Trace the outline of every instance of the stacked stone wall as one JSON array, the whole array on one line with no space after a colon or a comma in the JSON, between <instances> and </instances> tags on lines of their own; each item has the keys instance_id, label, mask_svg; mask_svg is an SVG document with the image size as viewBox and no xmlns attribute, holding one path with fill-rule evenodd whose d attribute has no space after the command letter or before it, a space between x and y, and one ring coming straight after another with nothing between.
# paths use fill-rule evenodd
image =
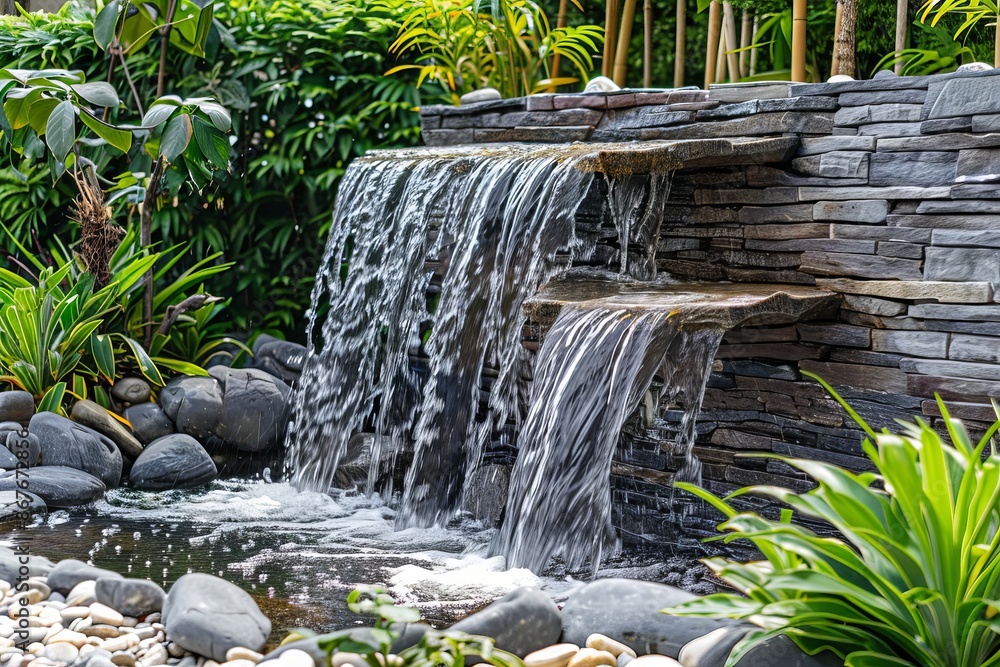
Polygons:
<instances>
[{"instance_id":1,"label":"stacked stone wall","mask_svg":"<svg viewBox=\"0 0 1000 667\"><path fill-rule=\"evenodd\" d=\"M706 485L721 493L752 483L804 488L804 478L779 461L741 457L747 452L764 451L829 461L862 470L861 431L821 387L801 374L807 370L829 380L874 428L895 427L894 420L921 417L942 428L934 396L938 393L973 432L982 432L996 418L990 400L1000 393L1000 70L929 77L897 77L885 74L868 81L822 84L756 84L714 87L710 90L630 91L604 95L545 95L458 108L426 107L423 134L429 145L501 141L638 141L794 135L800 138L798 153L786 163L677 172L655 246L659 271L690 280L817 285L843 295L843 305L836 320L729 332L719 351L699 422L697 453L704 464ZM678 514L671 474L679 467L660 440L626 428L613 473L622 535L641 541L674 541L679 521L691 537L713 530L714 518ZM593 213L601 203L590 201L581 215L581 232L600 236L599 263L613 264L621 249L608 221ZM668 432L679 413L667 412L661 425Z\"/></svg>"}]
</instances>

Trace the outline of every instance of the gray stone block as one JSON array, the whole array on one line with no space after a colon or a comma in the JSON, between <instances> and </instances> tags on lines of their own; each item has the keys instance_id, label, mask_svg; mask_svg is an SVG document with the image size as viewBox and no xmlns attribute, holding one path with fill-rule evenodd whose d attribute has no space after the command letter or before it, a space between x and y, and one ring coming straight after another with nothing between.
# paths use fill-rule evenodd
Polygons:
<instances>
[{"instance_id":1,"label":"gray stone block","mask_svg":"<svg viewBox=\"0 0 1000 667\"><path fill-rule=\"evenodd\" d=\"M939 359L947 359L947 353L949 337L947 333L921 331L875 330L872 333L872 347L873 351L896 353L912 356Z\"/></svg>"},{"instance_id":2,"label":"gray stone block","mask_svg":"<svg viewBox=\"0 0 1000 667\"><path fill-rule=\"evenodd\" d=\"M745 224L751 224L773 222L807 222L813 220L813 204L792 204L790 205L768 206L759 207L755 206L745 206L740 208L733 220Z\"/></svg>"},{"instance_id":3,"label":"gray stone block","mask_svg":"<svg viewBox=\"0 0 1000 667\"><path fill-rule=\"evenodd\" d=\"M880 281L861 281L845 279L818 279L816 285L819 287L843 293L908 300L931 300L951 304L971 303L976 304L993 303L993 290L990 283L960 283L892 280ZM912 310L918 306L911 306L910 315L914 317L931 317L928 315L915 315ZM943 306L943 312L953 307L958 313L963 308L952 306ZM996 312L998 308L990 307L990 312Z\"/></svg>"},{"instance_id":4,"label":"gray stone block","mask_svg":"<svg viewBox=\"0 0 1000 667\"><path fill-rule=\"evenodd\" d=\"M993 181L997 180L997 175L994 174L984 178L978 177L968 177L963 179L970 182L958 183L951 188L951 198L957 200L967 199L976 200L987 200L1000 199L1000 188Z\"/></svg>"},{"instance_id":5,"label":"gray stone block","mask_svg":"<svg viewBox=\"0 0 1000 667\"><path fill-rule=\"evenodd\" d=\"M801 139L797 155L804 156L836 151L874 151L876 147L876 138L868 136L829 136L825 137L806 137Z\"/></svg>"},{"instance_id":6,"label":"gray stone block","mask_svg":"<svg viewBox=\"0 0 1000 667\"><path fill-rule=\"evenodd\" d=\"M808 251L802 253L800 270L811 274L881 279L919 280L921 276L920 262L911 260L865 255Z\"/></svg>"},{"instance_id":7,"label":"gray stone block","mask_svg":"<svg viewBox=\"0 0 1000 667\"><path fill-rule=\"evenodd\" d=\"M473 129L473 141L477 143L533 142L546 143L569 143L579 141L586 141L590 136L593 130L592 126L579 126L539 127L526 127L477 129Z\"/></svg>"},{"instance_id":8,"label":"gray stone block","mask_svg":"<svg viewBox=\"0 0 1000 667\"><path fill-rule=\"evenodd\" d=\"M953 334L948 351L948 358L953 360L992 363L1000 363L1000 339L994 337Z\"/></svg>"},{"instance_id":9,"label":"gray stone block","mask_svg":"<svg viewBox=\"0 0 1000 667\"><path fill-rule=\"evenodd\" d=\"M896 227L946 229L950 229L969 231L986 231L1000 229L1000 215L940 215L926 214L898 215L890 214L886 220L888 225Z\"/></svg>"},{"instance_id":10,"label":"gray stone block","mask_svg":"<svg viewBox=\"0 0 1000 667\"><path fill-rule=\"evenodd\" d=\"M899 241L923 243L929 243L931 239L931 229L914 229L894 227L869 226L840 224L831 225L831 237L837 239L858 239L884 241Z\"/></svg>"},{"instance_id":11,"label":"gray stone block","mask_svg":"<svg viewBox=\"0 0 1000 667\"><path fill-rule=\"evenodd\" d=\"M1000 249L929 247L926 251L924 274L925 280L954 281L987 281L1000 284Z\"/></svg>"},{"instance_id":12,"label":"gray stone block","mask_svg":"<svg viewBox=\"0 0 1000 667\"><path fill-rule=\"evenodd\" d=\"M884 138L878 140L878 152L943 151L1000 146L1000 133L984 134L983 135L960 133L914 137Z\"/></svg>"},{"instance_id":13,"label":"gray stone block","mask_svg":"<svg viewBox=\"0 0 1000 667\"><path fill-rule=\"evenodd\" d=\"M791 167L800 173L808 175L829 178L838 178L867 179L869 172L869 153L858 151L837 151L794 159Z\"/></svg>"},{"instance_id":14,"label":"gray stone block","mask_svg":"<svg viewBox=\"0 0 1000 667\"><path fill-rule=\"evenodd\" d=\"M985 247L992 248L1000 248L1000 228L988 230L972 230L968 231L959 229L934 229L932 236L932 243L936 246L948 246L981 248Z\"/></svg>"},{"instance_id":15,"label":"gray stone block","mask_svg":"<svg viewBox=\"0 0 1000 667\"><path fill-rule=\"evenodd\" d=\"M941 134L973 131L973 122L971 117L958 117L954 118L927 120L921 122L920 129L922 134Z\"/></svg>"},{"instance_id":16,"label":"gray stone block","mask_svg":"<svg viewBox=\"0 0 1000 667\"><path fill-rule=\"evenodd\" d=\"M938 395L947 401L955 400L968 401L988 401L992 398L1000 396L1000 382L984 380L931 376L911 374L907 376L907 386L906 393L913 396L932 397Z\"/></svg>"},{"instance_id":17,"label":"gray stone block","mask_svg":"<svg viewBox=\"0 0 1000 667\"><path fill-rule=\"evenodd\" d=\"M926 90L922 90L906 89L908 90L842 93L839 97L839 104L844 107L855 106L862 106L876 104L923 104L927 96Z\"/></svg>"},{"instance_id":18,"label":"gray stone block","mask_svg":"<svg viewBox=\"0 0 1000 667\"><path fill-rule=\"evenodd\" d=\"M640 138L644 140L667 139L695 139L774 135L789 133L828 134L833 128L832 114L827 112L777 112L759 114L752 116L715 122L698 123L685 126L640 130Z\"/></svg>"},{"instance_id":19,"label":"gray stone block","mask_svg":"<svg viewBox=\"0 0 1000 667\"><path fill-rule=\"evenodd\" d=\"M793 96L804 95L840 95L845 93L862 92L888 91L910 89L926 89L929 83L928 77L913 76L893 77L819 84L794 84L789 87L789 94Z\"/></svg>"},{"instance_id":20,"label":"gray stone block","mask_svg":"<svg viewBox=\"0 0 1000 667\"><path fill-rule=\"evenodd\" d=\"M697 121L731 118L748 116L760 113L788 111L836 111L838 105L836 98L828 97L795 97L797 98L769 99L756 99L734 104L726 104L710 110L699 111L697 115Z\"/></svg>"},{"instance_id":21,"label":"gray stone block","mask_svg":"<svg viewBox=\"0 0 1000 667\"><path fill-rule=\"evenodd\" d=\"M780 188L758 189L709 190L696 190L694 194L695 201L697 205L716 204L776 204L793 203L798 201L798 189L790 187L778 187Z\"/></svg>"},{"instance_id":22,"label":"gray stone block","mask_svg":"<svg viewBox=\"0 0 1000 667\"><path fill-rule=\"evenodd\" d=\"M877 249L877 254L883 256L903 258L908 259L922 259L924 255L924 247L918 244L894 241L879 241Z\"/></svg>"},{"instance_id":23,"label":"gray stone block","mask_svg":"<svg viewBox=\"0 0 1000 667\"><path fill-rule=\"evenodd\" d=\"M878 104L876 105L845 107L836 112L834 123L838 126L858 126L876 123L894 123L920 121L921 104Z\"/></svg>"},{"instance_id":24,"label":"gray stone block","mask_svg":"<svg viewBox=\"0 0 1000 667\"><path fill-rule=\"evenodd\" d=\"M918 121L909 123L878 123L863 125L857 128L857 134L860 136L872 136L880 138L921 137L921 123Z\"/></svg>"},{"instance_id":25,"label":"gray stone block","mask_svg":"<svg viewBox=\"0 0 1000 667\"><path fill-rule=\"evenodd\" d=\"M786 98L790 96L789 91L791 84L779 82L753 82L749 83L727 84L709 84L708 99L726 103L736 103L751 100Z\"/></svg>"},{"instance_id":26,"label":"gray stone block","mask_svg":"<svg viewBox=\"0 0 1000 667\"><path fill-rule=\"evenodd\" d=\"M1000 113L987 115L977 115L972 117L971 133L985 133L1000 132Z\"/></svg>"},{"instance_id":27,"label":"gray stone block","mask_svg":"<svg viewBox=\"0 0 1000 667\"><path fill-rule=\"evenodd\" d=\"M884 200L858 200L856 201L820 201L813 205L813 218L817 220L865 223L877 223L885 221L889 210L888 202Z\"/></svg>"},{"instance_id":28,"label":"gray stone block","mask_svg":"<svg viewBox=\"0 0 1000 667\"><path fill-rule=\"evenodd\" d=\"M1000 113L1000 80L992 76L970 77L955 78L945 82L936 97L931 104L928 117L932 119L983 114L993 114Z\"/></svg>"},{"instance_id":29,"label":"gray stone block","mask_svg":"<svg viewBox=\"0 0 1000 667\"><path fill-rule=\"evenodd\" d=\"M932 319L973 321L978 322L1000 322L1000 305L965 305L957 306L927 303L925 304L916 304L909 307L908 313L910 317ZM944 358L943 354L940 358Z\"/></svg>"},{"instance_id":30,"label":"gray stone block","mask_svg":"<svg viewBox=\"0 0 1000 667\"><path fill-rule=\"evenodd\" d=\"M992 149L969 149L960 151L957 166L957 177L981 177L985 175L1000 175L1000 148Z\"/></svg>"},{"instance_id":31,"label":"gray stone block","mask_svg":"<svg viewBox=\"0 0 1000 667\"><path fill-rule=\"evenodd\" d=\"M799 201L812 201L833 200L837 201L871 199L901 200L912 199L916 200L939 199L945 199L951 197L951 188L945 187L923 187L897 186L893 187L799 187Z\"/></svg>"},{"instance_id":32,"label":"gray stone block","mask_svg":"<svg viewBox=\"0 0 1000 667\"><path fill-rule=\"evenodd\" d=\"M870 328L840 324L798 324L797 328L801 341L848 347L854 347L867 348L871 342Z\"/></svg>"},{"instance_id":33,"label":"gray stone block","mask_svg":"<svg viewBox=\"0 0 1000 667\"><path fill-rule=\"evenodd\" d=\"M978 379L996 381L1000 381L1000 366L995 364L975 363L969 363L957 361L910 359L905 359L900 362L900 368L907 372L946 377Z\"/></svg>"},{"instance_id":34,"label":"gray stone block","mask_svg":"<svg viewBox=\"0 0 1000 667\"><path fill-rule=\"evenodd\" d=\"M637 107L630 109L608 111L602 129L639 129L693 123L695 116L694 112L678 111L673 111L660 107L652 106L648 107Z\"/></svg>"},{"instance_id":35,"label":"gray stone block","mask_svg":"<svg viewBox=\"0 0 1000 667\"><path fill-rule=\"evenodd\" d=\"M873 315L888 316L896 316L905 314L907 310L907 305L894 301L859 295L844 295L842 304L842 308Z\"/></svg>"},{"instance_id":36,"label":"gray stone block","mask_svg":"<svg viewBox=\"0 0 1000 667\"><path fill-rule=\"evenodd\" d=\"M979 214L994 215L1000 214L1000 201L986 200L972 200L963 199L947 201L922 201L917 208L917 214L928 213L932 214L953 213L978 215Z\"/></svg>"},{"instance_id":37,"label":"gray stone block","mask_svg":"<svg viewBox=\"0 0 1000 667\"><path fill-rule=\"evenodd\" d=\"M473 143L473 129L456 130L436 129L423 129L422 136L425 144L430 147L446 146Z\"/></svg>"},{"instance_id":38,"label":"gray stone block","mask_svg":"<svg viewBox=\"0 0 1000 667\"><path fill-rule=\"evenodd\" d=\"M870 156L869 183L873 186L889 186L903 183L913 186L937 186L950 184L955 180L958 163L958 155L954 152L916 152L912 153L875 153Z\"/></svg>"},{"instance_id":39,"label":"gray stone block","mask_svg":"<svg viewBox=\"0 0 1000 667\"><path fill-rule=\"evenodd\" d=\"M828 382L835 385L846 385L852 387L887 392L906 393L906 374L898 369L886 367L875 367L857 364L847 364L804 360L799 363L800 368L818 375Z\"/></svg>"},{"instance_id":40,"label":"gray stone block","mask_svg":"<svg viewBox=\"0 0 1000 667\"><path fill-rule=\"evenodd\" d=\"M605 114L600 111L589 109L568 109L543 112L511 112L498 115L496 122L490 123L480 123L473 127L481 128L504 127L502 128L533 126L595 126L600 123Z\"/></svg>"},{"instance_id":41,"label":"gray stone block","mask_svg":"<svg viewBox=\"0 0 1000 667\"><path fill-rule=\"evenodd\" d=\"M749 226L744 229L744 238L748 239L767 240L810 239L829 239L830 225L822 223L801 223L799 224L765 224Z\"/></svg>"},{"instance_id":42,"label":"gray stone block","mask_svg":"<svg viewBox=\"0 0 1000 667\"><path fill-rule=\"evenodd\" d=\"M863 240L848 240L815 238L773 241L767 240L749 240L744 244L747 250L762 250L776 252L790 252L819 251L837 253L875 254L877 244L873 241Z\"/></svg>"}]
</instances>

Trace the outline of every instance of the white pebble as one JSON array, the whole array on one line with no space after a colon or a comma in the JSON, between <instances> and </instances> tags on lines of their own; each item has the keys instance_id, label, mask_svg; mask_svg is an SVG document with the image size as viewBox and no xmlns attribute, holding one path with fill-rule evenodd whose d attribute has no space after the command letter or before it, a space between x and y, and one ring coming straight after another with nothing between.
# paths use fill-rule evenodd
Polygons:
<instances>
[{"instance_id":1,"label":"white pebble","mask_svg":"<svg viewBox=\"0 0 1000 667\"><path fill-rule=\"evenodd\" d=\"M95 593L96 581L92 580L87 580L81 582L74 587L67 596L67 605L72 606L88 606L95 603Z\"/></svg>"},{"instance_id":2,"label":"white pebble","mask_svg":"<svg viewBox=\"0 0 1000 667\"><path fill-rule=\"evenodd\" d=\"M649 654L637 658L629 663L630 666L639 667L683 667L679 662L667 656L658 654Z\"/></svg>"},{"instance_id":3,"label":"white pebble","mask_svg":"<svg viewBox=\"0 0 1000 667\"><path fill-rule=\"evenodd\" d=\"M597 667L601 666L612 667L617 667L617 662L615 656L606 651L592 648L581 648L570 660L566 667Z\"/></svg>"},{"instance_id":4,"label":"white pebble","mask_svg":"<svg viewBox=\"0 0 1000 667\"><path fill-rule=\"evenodd\" d=\"M256 663L250 660L242 659L237 659L221 663L220 667L255 667Z\"/></svg>"},{"instance_id":5,"label":"white pebble","mask_svg":"<svg viewBox=\"0 0 1000 667\"><path fill-rule=\"evenodd\" d=\"M103 640L98 646L103 649L111 652L124 651L128 649L129 645L125 636L120 636Z\"/></svg>"},{"instance_id":6,"label":"white pebble","mask_svg":"<svg viewBox=\"0 0 1000 667\"><path fill-rule=\"evenodd\" d=\"M151 667L166 664L169 658L169 654L162 644L155 644L147 650L142 660L144 664Z\"/></svg>"},{"instance_id":7,"label":"white pebble","mask_svg":"<svg viewBox=\"0 0 1000 667\"><path fill-rule=\"evenodd\" d=\"M254 663L260 662L263 658L262 654L245 647L233 647L228 650L226 654L226 661L229 662L239 660L248 660Z\"/></svg>"},{"instance_id":8,"label":"white pebble","mask_svg":"<svg viewBox=\"0 0 1000 667\"><path fill-rule=\"evenodd\" d=\"M547 647L528 654L523 660L525 667L565 667L580 649L576 644L564 643Z\"/></svg>"},{"instance_id":9,"label":"white pebble","mask_svg":"<svg viewBox=\"0 0 1000 667\"><path fill-rule=\"evenodd\" d=\"M58 663L61 662L67 664L74 662L77 658L79 654L79 649L72 644L65 642L50 643L43 652L43 656Z\"/></svg>"},{"instance_id":10,"label":"white pebble","mask_svg":"<svg viewBox=\"0 0 1000 667\"><path fill-rule=\"evenodd\" d=\"M174 658L181 658L185 655L186 651L176 643L171 642L166 645L166 648L169 655Z\"/></svg>"},{"instance_id":11,"label":"white pebble","mask_svg":"<svg viewBox=\"0 0 1000 667\"><path fill-rule=\"evenodd\" d=\"M79 648L87 644L87 635L67 629L63 629L58 632L48 639L50 643L63 642L69 643Z\"/></svg>"},{"instance_id":12,"label":"white pebble","mask_svg":"<svg viewBox=\"0 0 1000 667\"><path fill-rule=\"evenodd\" d=\"M332 667L368 667L368 664L362 655L355 653L338 651L331 656Z\"/></svg>"},{"instance_id":13,"label":"white pebble","mask_svg":"<svg viewBox=\"0 0 1000 667\"><path fill-rule=\"evenodd\" d=\"M112 663L121 667L134 667L136 663L135 656L127 652L117 652L112 655L111 660Z\"/></svg>"},{"instance_id":14,"label":"white pebble","mask_svg":"<svg viewBox=\"0 0 1000 667\"><path fill-rule=\"evenodd\" d=\"M90 616L93 623L98 624L104 624L116 626L120 626L124 624L124 616L119 612L105 605L96 602L90 606Z\"/></svg>"},{"instance_id":15,"label":"white pebble","mask_svg":"<svg viewBox=\"0 0 1000 667\"><path fill-rule=\"evenodd\" d=\"M299 649L290 649L281 653L277 661L284 667L314 667L315 663L312 657L307 653ZM211 667L207 665L205 667Z\"/></svg>"},{"instance_id":16,"label":"white pebble","mask_svg":"<svg viewBox=\"0 0 1000 667\"><path fill-rule=\"evenodd\" d=\"M586 641L586 647L609 652L617 658L620 654L624 653L634 658L638 656L635 651L625 644L604 635L595 633L589 636Z\"/></svg>"},{"instance_id":17,"label":"white pebble","mask_svg":"<svg viewBox=\"0 0 1000 667\"><path fill-rule=\"evenodd\" d=\"M63 609L59 612L63 621L71 621L90 616L90 608L85 606L71 606Z\"/></svg>"}]
</instances>

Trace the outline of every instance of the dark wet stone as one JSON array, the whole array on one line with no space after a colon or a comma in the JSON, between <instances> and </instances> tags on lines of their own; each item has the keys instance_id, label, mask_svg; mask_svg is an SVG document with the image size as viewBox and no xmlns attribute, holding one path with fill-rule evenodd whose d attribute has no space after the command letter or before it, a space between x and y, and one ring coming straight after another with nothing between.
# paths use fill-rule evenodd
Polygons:
<instances>
[{"instance_id":1,"label":"dark wet stone","mask_svg":"<svg viewBox=\"0 0 1000 667\"><path fill-rule=\"evenodd\" d=\"M146 490L160 490L182 488L189 488L206 484L217 477L217 468L205 449L191 436L183 434L171 434L149 444L135 462L130 473L130 483L134 488Z\"/></svg>"},{"instance_id":2,"label":"dark wet stone","mask_svg":"<svg viewBox=\"0 0 1000 667\"><path fill-rule=\"evenodd\" d=\"M243 646L259 652L264 647L271 630L271 622L263 615L250 595L235 585L212 575L193 573L182 576L172 587L163 606L162 621L167 627L171 639L182 648L218 661L225 660L226 652L233 647Z\"/></svg>"},{"instance_id":3,"label":"dark wet stone","mask_svg":"<svg viewBox=\"0 0 1000 667\"><path fill-rule=\"evenodd\" d=\"M74 404L71 415L73 420L90 428L106 436L116 444L123 455L134 460L142 451L142 446L133 433L101 406L91 400L80 400Z\"/></svg>"},{"instance_id":4,"label":"dark wet stone","mask_svg":"<svg viewBox=\"0 0 1000 667\"><path fill-rule=\"evenodd\" d=\"M6 431L0 423L0 443L5 443L7 450L13 454L16 459L23 460L26 466L33 466L38 463L41 452L41 445L37 436L29 432L24 436L25 431L23 427L15 430Z\"/></svg>"},{"instance_id":5,"label":"dark wet stone","mask_svg":"<svg viewBox=\"0 0 1000 667\"><path fill-rule=\"evenodd\" d=\"M139 440L145 443L149 443L157 439L174 433L174 424L160 407L154 403L139 403L126 408L125 417L132 425L134 431Z\"/></svg>"},{"instance_id":6,"label":"dark wet stone","mask_svg":"<svg viewBox=\"0 0 1000 667\"><path fill-rule=\"evenodd\" d=\"M668 585L627 579L602 579L587 584L571 595L562 610L562 641L584 646L589 634L600 633L626 644L640 655L658 653L675 658L686 643L719 628L734 625L735 621L673 616L660 613L662 609L671 607L694 598L692 594Z\"/></svg>"},{"instance_id":7,"label":"dark wet stone","mask_svg":"<svg viewBox=\"0 0 1000 667\"><path fill-rule=\"evenodd\" d=\"M222 366L214 366L208 371L223 385L223 403L217 435L224 442L243 451L258 452L268 450L283 439L288 422L290 389L279 379L259 369L233 369Z\"/></svg>"},{"instance_id":8,"label":"dark wet stone","mask_svg":"<svg viewBox=\"0 0 1000 667\"><path fill-rule=\"evenodd\" d=\"M549 595L536 588L520 587L482 610L469 616L455 624L451 629L493 638L497 647L522 657L536 650L558 643L562 628L559 610Z\"/></svg>"},{"instance_id":9,"label":"dark wet stone","mask_svg":"<svg viewBox=\"0 0 1000 667\"><path fill-rule=\"evenodd\" d=\"M0 448L0 469L8 470L12 470L16 468L18 462L16 457L11 451L5 448Z\"/></svg>"},{"instance_id":10,"label":"dark wet stone","mask_svg":"<svg viewBox=\"0 0 1000 667\"><path fill-rule=\"evenodd\" d=\"M53 590L65 595L69 593L80 582L105 578L113 578L122 579L121 575L115 572L91 566L81 561L73 559L67 559L59 562L54 566L48 576L47 585Z\"/></svg>"},{"instance_id":11,"label":"dark wet stone","mask_svg":"<svg viewBox=\"0 0 1000 667\"><path fill-rule=\"evenodd\" d=\"M30 432L36 435L40 441L43 466L65 466L86 472L97 477L109 488L117 486L120 480L122 471L122 457L119 448L112 440L92 429L50 412L43 412L35 415L31 420L29 427Z\"/></svg>"},{"instance_id":12,"label":"dark wet stone","mask_svg":"<svg viewBox=\"0 0 1000 667\"><path fill-rule=\"evenodd\" d=\"M126 616L139 617L162 610L166 595L162 588L153 582L143 579L122 578L113 577L96 579L95 596L96 601L118 611Z\"/></svg>"},{"instance_id":13,"label":"dark wet stone","mask_svg":"<svg viewBox=\"0 0 1000 667\"><path fill-rule=\"evenodd\" d=\"M32 555L6 548L0 548L0 579L14 585L19 576L47 576L52 569L54 564L46 558ZM27 568L23 573L21 567Z\"/></svg>"},{"instance_id":14,"label":"dark wet stone","mask_svg":"<svg viewBox=\"0 0 1000 667\"><path fill-rule=\"evenodd\" d=\"M101 480L88 473L67 466L40 466L31 469L27 476L28 482L28 491L36 495L44 501L49 508L67 508L90 504L103 497L106 487ZM17 471L0 473L0 491L9 491L17 488ZM23 470L21 479L25 478Z\"/></svg>"},{"instance_id":15,"label":"dark wet stone","mask_svg":"<svg viewBox=\"0 0 1000 667\"><path fill-rule=\"evenodd\" d=\"M17 422L28 422L35 413L35 406L33 398L30 393L24 391L13 390L0 392L0 422L12 421Z\"/></svg>"},{"instance_id":16,"label":"dark wet stone","mask_svg":"<svg viewBox=\"0 0 1000 667\"><path fill-rule=\"evenodd\" d=\"M131 404L138 404L150 401L151 391L150 385L145 381L139 378L124 378L115 383L110 392L113 398L122 403Z\"/></svg>"},{"instance_id":17,"label":"dark wet stone","mask_svg":"<svg viewBox=\"0 0 1000 667\"><path fill-rule=\"evenodd\" d=\"M222 407L222 387L213 377L178 377L171 381L160 391L159 402L165 413L174 423L178 432L187 434L203 442L217 434Z\"/></svg>"},{"instance_id":18,"label":"dark wet stone","mask_svg":"<svg viewBox=\"0 0 1000 667\"><path fill-rule=\"evenodd\" d=\"M482 522L487 526L494 527L499 525L506 505L510 480L511 467L497 464L487 464L476 468L466 481L464 486L463 509L475 519Z\"/></svg>"},{"instance_id":19,"label":"dark wet stone","mask_svg":"<svg viewBox=\"0 0 1000 667\"><path fill-rule=\"evenodd\" d=\"M780 636L766 640L749 652L734 665L734 667L773 667L777 665L784 667L842 667L844 662L828 651L817 656L809 656L802 651L788 638ZM747 628L740 627L724 632L714 633L694 640L683 648L681 663L686 667L725 667L727 661L733 647L747 633Z\"/></svg>"},{"instance_id":20,"label":"dark wet stone","mask_svg":"<svg viewBox=\"0 0 1000 667\"><path fill-rule=\"evenodd\" d=\"M264 659L260 664L276 660L286 651L294 649L304 651L312 657L318 667L327 665L327 653L318 647L319 636L306 638L285 644L265 655ZM399 632L399 636L392 646L392 653L398 653L417 644L431 627L421 623L411 623L409 624L393 624L392 629ZM333 638L347 636L356 641L371 644L379 643L372 637L371 628L357 627L329 633L323 636Z\"/></svg>"},{"instance_id":21,"label":"dark wet stone","mask_svg":"<svg viewBox=\"0 0 1000 667\"><path fill-rule=\"evenodd\" d=\"M36 495L29 492L21 491L2 491L0 494L0 522L12 520L26 512L29 514L42 513L48 512L44 501Z\"/></svg>"},{"instance_id":22,"label":"dark wet stone","mask_svg":"<svg viewBox=\"0 0 1000 667\"><path fill-rule=\"evenodd\" d=\"M254 361L253 366L270 374L289 384L298 380L301 374L307 350L304 345L273 339L254 346Z\"/></svg>"}]
</instances>

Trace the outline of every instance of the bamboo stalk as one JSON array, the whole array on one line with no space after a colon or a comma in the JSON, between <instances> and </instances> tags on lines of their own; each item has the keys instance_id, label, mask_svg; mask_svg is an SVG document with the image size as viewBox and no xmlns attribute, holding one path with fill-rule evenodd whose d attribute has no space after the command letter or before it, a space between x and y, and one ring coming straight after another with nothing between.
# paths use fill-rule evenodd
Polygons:
<instances>
[{"instance_id":1,"label":"bamboo stalk","mask_svg":"<svg viewBox=\"0 0 1000 667\"><path fill-rule=\"evenodd\" d=\"M836 46L841 34L843 15L843 4L841 0L837 0L835 21L834 34L834 44L831 68L831 76L839 74L840 66L839 51Z\"/></svg>"},{"instance_id":2,"label":"bamboo stalk","mask_svg":"<svg viewBox=\"0 0 1000 667\"><path fill-rule=\"evenodd\" d=\"M716 57L720 45L721 31L721 6L718 0L713 0L709 8L708 29L708 40L706 56L705 89L707 90L710 84L715 82L716 74Z\"/></svg>"},{"instance_id":3,"label":"bamboo stalk","mask_svg":"<svg viewBox=\"0 0 1000 667\"><path fill-rule=\"evenodd\" d=\"M895 51L898 54L906 48L908 21L908 0L897 0L896 32L895 35ZM897 75L901 75L904 64L902 60L897 60L893 69Z\"/></svg>"},{"instance_id":4,"label":"bamboo stalk","mask_svg":"<svg viewBox=\"0 0 1000 667\"><path fill-rule=\"evenodd\" d=\"M627 72L627 59L636 9L637 0L625 0L616 48L615 61L613 71L613 80L619 87L625 87Z\"/></svg>"},{"instance_id":5,"label":"bamboo stalk","mask_svg":"<svg viewBox=\"0 0 1000 667\"><path fill-rule=\"evenodd\" d=\"M652 0L645 0L643 16L644 40L643 71L643 85L646 89L651 87L652 77L651 67L652 61L653 19L652 15L653 13Z\"/></svg>"},{"instance_id":6,"label":"bamboo stalk","mask_svg":"<svg viewBox=\"0 0 1000 667\"><path fill-rule=\"evenodd\" d=\"M719 45L717 50L715 83L724 83L726 79L726 52L728 48L727 43L725 30L721 29L719 37Z\"/></svg>"},{"instance_id":7,"label":"bamboo stalk","mask_svg":"<svg viewBox=\"0 0 1000 667\"><path fill-rule=\"evenodd\" d=\"M566 23L567 5L567 0L560 0L557 21L557 29L561 29L565 27ZM559 71L561 62L561 54L557 53L553 57L551 73L550 74L551 79L555 80L559 78ZM557 86L553 82L546 90L550 93L555 93Z\"/></svg>"},{"instance_id":8,"label":"bamboo stalk","mask_svg":"<svg viewBox=\"0 0 1000 667\"><path fill-rule=\"evenodd\" d=\"M677 88L683 87L684 83L685 65L686 30L686 0L676 0L676 20L675 43L674 87Z\"/></svg>"},{"instance_id":9,"label":"bamboo stalk","mask_svg":"<svg viewBox=\"0 0 1000 667\"><path fill-rule=\"evenodd\" d=\"M738 47L735 14L732 4L729 0L723 1L724 19L724 25L726 41L726 58L728 65L729 81L733 83L737 82L740 78L739 74L738 55L734 52Z\"/></svg>"},{"instance_id":10,"label":"bamboo stalk","mask_svg":"<svg viewBox=\"0 0 1000 667\"><path fill-rule=\"evenodd\" d=\"M996 17L995 40L995 46L994 67L1000 67L1000 14Z\"/></svg>"},{"instance_id":11,"label":"bamboo stalk","mask_svg":"<svg viewBox=\"0 0 1000 667\"><path fill-rule=\"evenodd\" d=\"M748 9L743 11L741 22L740 52L739 55L739 66L740 78L746 78L749 74L749 47L753 40L752 31L753 11Z\"/></svg>"},{"instance_id":12,"label":"bamboo stalk","mask_svg":"<svg viewBox=\"0 0 1000 667\"><path fill-rule=\"evenodd\" d=\"M618 32L619 0L607 0L606 9L604 50L602 64L602 74L607 77L611 77L614 62L617 32Z\"/></svg>"},{"instance_id":13,"label":"bamboo stalk","mask_svg":"<svg viewBox=\"0 0 1000 667\"><path fill-rule=\"evenodd\" d=\"M755 47L750 50L750 68L749 72L751 77L756 75L758 52L758 48ZM754 38L756 41L756 36L758 32L759 20L755 15L753 22L753 32Z\"/></svg>"},{"instance_id":14,"label":"bamboo stalk","mask_svg":"<svg viewBox=\"0 0 1000 667\"><path fill-rule=\"evenodd\" d=\"M805 58L806 54L806 26L807 0L794 0L793 9L792 67L791 78L793 82L804 82L806 78Z\"/></svg>"}]
</instances>

